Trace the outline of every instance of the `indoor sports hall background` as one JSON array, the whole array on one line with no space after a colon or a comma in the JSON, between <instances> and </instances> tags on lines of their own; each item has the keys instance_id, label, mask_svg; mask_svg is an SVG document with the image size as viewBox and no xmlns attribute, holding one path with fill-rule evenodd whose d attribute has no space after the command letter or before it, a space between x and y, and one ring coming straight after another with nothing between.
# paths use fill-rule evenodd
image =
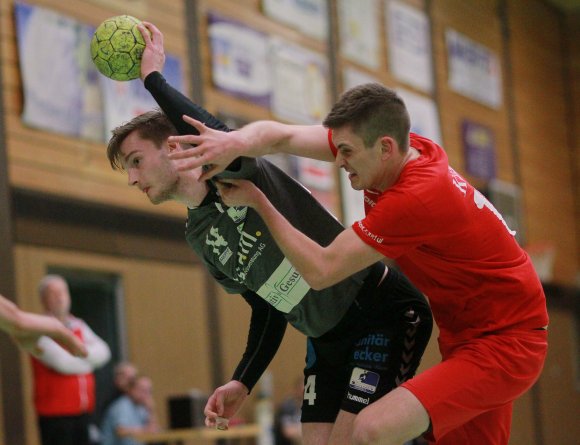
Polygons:
<instances>
[{"instance_id":1,"label":"indoor sports hall background","mask_svg":"<svg viewBox=\"0 0 580 445\"><path fill-rule=\"evenodd\" d=\"M110 344L115 362L124 358L136 363L155 382L155 397L162 426L169 427L168 399L195 389L207 393L228 379L245 346L249 309L240 297L226 295L206 273L183 239L185 213L174 202L152 207L145 196L127 187L125 176L111 170L104 151L110 129L153 106L138 80L121 84L97 75L88 56L88 42L95 27L108 16L127 14L155 23L164 34L168 60L165 74L180 90L235 127L254 120L271 118L296 123L319 123L340 93L351 86L374 79L398 90L410 109L414 130L443 143L452 165L490 198L507 220L532 258L545 286L551 320L549 354L541 379L515 406L511 445L553 445L577 443L580 436L580 183L580 2L572 0L124 0L26 0L0 0L0 293L13 298L24 310L41 311L35 287L45 272L61 273L71 284L73 307ZM31 368L28 358L3 335L0 339L0 445L39 444L32 402ZM333 166L279 156L275 162L310 188L317 198L347 224L357 219L361 197L345 186ZM283 345L270 367L276 402L290 391L304 364L305 339L289 327ZM421 367L427 367L438 361L435 333ZM110 365L97 376L101 385L110 384ZM242 415L250 422L254 413L249 402Z\"/></svg>"}]
</instances>

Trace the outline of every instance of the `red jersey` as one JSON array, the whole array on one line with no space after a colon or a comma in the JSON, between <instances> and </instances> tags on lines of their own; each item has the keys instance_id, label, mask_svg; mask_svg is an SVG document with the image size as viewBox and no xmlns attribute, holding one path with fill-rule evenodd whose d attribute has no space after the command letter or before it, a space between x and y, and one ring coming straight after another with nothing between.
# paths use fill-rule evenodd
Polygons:
<instances>
[{"instance_id":1,"label":"red jersey","mask_svg":"<svg viewBox=\"0 0 580 445\"><path fill-rule=\"evenodd\" d=\"M93 373L81 374L62 374L50 368L34 357L32 357L35 390L34 395L34 401L37 414L41 416L74 416L93 412L95 407L95 378ZM83 329L87 326L79 320L71 317L71 323L74 334L84 341Z\"/></svg>"},{"instance_id":2,"label":"red jersey","mask_svg":"<svg viewBox=\"0 0 580 445\"><path fill-rule=\"evenodd\" d=\"M443 340L461 340L504 329L533 329L548 325L548 317L543 289L527 253L520 247L500 214L485 197L449 166L447 156L442 148L429 139L411 133L410 143L421 155L406 164L397 182L385 192L365 191L365 218L354 223L352 228L362 240L389 258L395 259L402 270L429 299ZM331 148L336 155L330 136Z\"/></svg>"}]
</instances>

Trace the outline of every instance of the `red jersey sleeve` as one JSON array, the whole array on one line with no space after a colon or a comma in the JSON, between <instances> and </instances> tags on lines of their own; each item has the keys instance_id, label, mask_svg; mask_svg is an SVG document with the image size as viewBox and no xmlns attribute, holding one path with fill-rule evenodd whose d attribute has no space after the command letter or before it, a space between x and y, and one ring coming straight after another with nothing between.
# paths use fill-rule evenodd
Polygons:
<instances>
[{"instance_id":1,"label":"red jersey sleeve","mask_svg":"<svg viewBox=\"0 0 580 445\"><path fill-rule=\"evenodd\" d=\"M337 155L337 148L334 144L332 140L332 130L330 129L328 129L328 138L329 146L335 158Z\"/></svg>"}]
</instances>

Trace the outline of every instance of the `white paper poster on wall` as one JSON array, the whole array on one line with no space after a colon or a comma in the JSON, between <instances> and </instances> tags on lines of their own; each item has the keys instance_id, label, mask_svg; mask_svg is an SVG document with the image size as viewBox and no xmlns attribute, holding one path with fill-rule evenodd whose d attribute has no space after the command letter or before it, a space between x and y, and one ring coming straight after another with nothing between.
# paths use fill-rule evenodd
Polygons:
<instances>
[{"instance_id":1,"label":"white paper poster on wall","mask_svg":"<svg viewBox=\"0 0 580 445\"><path fill-rule=\"evenodd\" d=\"M102 141L103 129L103 121L101 97L98 81L99 74L91 60L88 49L94 29L71 18L47 9L20 3L15 3L16 28L24 97L23 122L33 127L77 137Z\"/></svg>"},{"instance_id":2,"label":"white paper poster on wall","mask_svg":"<svg viewBox=\"0 0 580 445\"><path fill-rule=\"evenodd\" d=\"M349 67L343 68L343 81L344 91L356 86L368 83L381 83L376 77L355 68Z\"/></svg>"},{"instance_id":3,"label":"white paper poster on wall","mask_svg":"<svg viewBox=\"0 0 580 445\"><path fill-rule=\"evenodd\" d=\"M454 91L497 110L502 104L502 92L501 67L497 55L484 46L474 41L452 29L446 29L446 39L448 58L449 86Z\"/></svg>"},{"instance_id":4,"label":"white paper poster on wall","mask_svg":"<svg viewBox=\"0 0 580 445\"><path fill-rule=\"evenodd\" d=\"M326 0L262 0L262 7L265 14L273 19L297 29L312 37L322 40L327 39L328 29L327 16L328 18Z\"/></svg>"},{"instance_id":5,"label":"white paper poster on wall","mask_svg":"<svg viewBox=\"0 0 580 445\"><path fill-rule=\"evenodd\" d=\"M378 69L380 64L379 51L379 15L377 14L378 0L359 0L355 2L351 0L340 0L338 4L338 15L340 42L340 51L342 55L350 60L372 69Z\"/></svg>"},{"instance_id":6,"label":"white paper poster on wall","mask_svg":"<svg viewBox=\"0 0 580 445\"><path fill-rule=\"evenodd\" d=\"M122 82L113 80L101 75L99 77L102 91L105 119L105 140L109 139L111 134L110 131L114 128L122 124L143 113L159 107L151 95L145 88L142 82L138 79ZM174 56L166 54L166 62L163 70L163 74L169 84L178 90L183 90L183 78L181 64L180 60Z\"/></svg>"},{"instance_id":7,"label":"white paper poster on wall","mask_svg":"<svg viewBox=\"0 0 580 445\"><path fill-rule=\"evenodd\" d=\"M268 36L242 24L219 16L210 12L208 21L212 64L212 79L216 87L221 90L268 108L270 102L271 84L268 63Z\"/></svg>"},{"instance_id":8,"label":"white paper poster on wall","mask_svg":"<svg viewBox=\"0 0 580 445\"><path fill-rule=\"evenodd\" d=\"M432 53L429 21L427 16L423 11L397 1L389 1L386 16L386 25L388 32L388 43L390 66L395 77L401 81L420 90L429 93L433 91Z\"/></svg>"},{"instance_id":9,"label":"white paper poster on wall","mask_svg":"<svg viewBox=\"0 0 580 445\"><path fill-rule=\"evenodd\" d=\"M398 88L397 92L404 101L410 115L411 121L411 132L417 133L430 139L441 145L442 143L439 117L437 107L434 101L429 98L412 92L402 88Z\"/></svg>"},{"instance_id":10,"label":"white paper poster on wall","mask_svg":"<svg viewBox=\"0 0 580 445\"><path fill-rule=\"evenodd\" d=\"M326 58L322 55L299 46L288 43L276 38L271 38L270 54L272 78L272 90L271 107L272 111L277 118L300 124L313 124L320 123L329 109L329 99L327 79L328 75L328 68Z\"/></svg>"}]
</instances>

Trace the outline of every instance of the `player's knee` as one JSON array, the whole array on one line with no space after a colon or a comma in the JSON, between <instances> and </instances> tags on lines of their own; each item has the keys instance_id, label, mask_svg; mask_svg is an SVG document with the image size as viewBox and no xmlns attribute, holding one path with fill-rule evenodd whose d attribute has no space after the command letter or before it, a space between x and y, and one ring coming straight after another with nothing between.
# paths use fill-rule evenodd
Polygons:
<instances>
[{"instance_id":1,"label":"player's knee","mask_svg":"<svg viewBox=\"0 0 580 445\"><path fill-rule=\"evenodd\" d=\"M384 440L381 440L383 431L378 422L374 421L361 412L355 419L353 427L353 439L352 441L353 445L366 445L383 444L387 445Z\"/></svg>"},{"instance_id":2,"label":"player's knee","mask_svg":"<svg viewBox=\"0 0 580 445\"><path fill-rule=\"evenodd\" d=\"M402 439L401 432L392 422L389 416L379 415L373 410L367 408L358 414L354 421L353 428L353 438L352 443L355 445L401 445L405 440Z\"/></svg>"}]
</instances>

